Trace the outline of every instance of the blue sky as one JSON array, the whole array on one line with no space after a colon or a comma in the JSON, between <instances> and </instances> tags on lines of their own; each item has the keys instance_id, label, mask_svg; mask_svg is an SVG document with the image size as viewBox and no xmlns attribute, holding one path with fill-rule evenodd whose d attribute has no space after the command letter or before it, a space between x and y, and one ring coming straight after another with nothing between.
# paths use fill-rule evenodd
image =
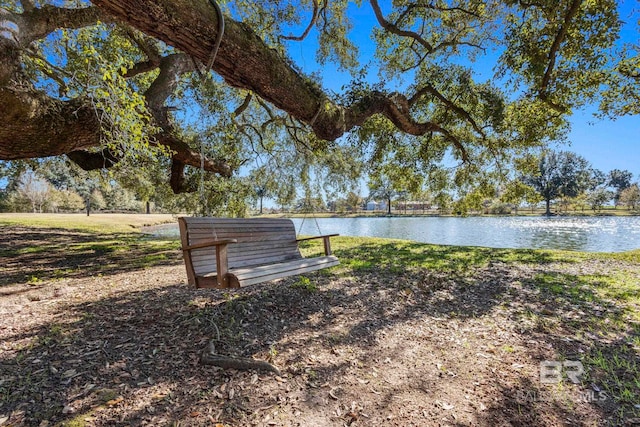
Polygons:
<instances>
[{"instance_id":1,"label":"blue sky","mask_svg":"<svg viewBox=\"0 0 640 427\"><path fill-rule=\"evenodd\" d=\"M634 173L634 180L640 180L640 116L622 117L615 120L596 118L593 114L595 107L591 106L584 110L577 111L570 117L571 131L568 136L569 145L560 145L558 149L573 151L584 157L596 168L606 173L613 169L625 169ZM313 31L304 42L290 42L289 51L295 62L306 72L320 70L323 78L322 84L325 88L339 92L342 85L348 83L351 78L348 73L336 71L335 66L329 65L320 68L315 60L315 35ZM378 25L369 3L363 1L363 6L359 8L352 4L350 8L350 15L355 25L349 36L359 47L361 63L366 63L374 54L374 45L370 39L371 29ZM639 31L637 22L640 14L640 3L636 0L619 0L621 19L626 22L621 34L621 43L631 43L638 44ZM489 79L497 53L489 56L484 63L481 57L474 66L478 75ZM369 79L376 82L377 78L374 71ZM384 12L384 5L380 2Z\"/></svg>"}]
</instances>

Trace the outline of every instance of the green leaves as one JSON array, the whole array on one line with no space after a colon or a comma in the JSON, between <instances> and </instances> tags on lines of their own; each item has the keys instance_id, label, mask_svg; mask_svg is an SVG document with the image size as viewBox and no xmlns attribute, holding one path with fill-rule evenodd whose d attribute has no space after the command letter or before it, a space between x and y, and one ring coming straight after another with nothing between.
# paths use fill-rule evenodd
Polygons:
<instances>
[{"instance_id":1,"label":"green leaves","mask_svg":"<svg viewBox=\"0 0 640 427\"><path fill-rule=\"evenodd\" d=\"M138 58L135 54L136 50L129 38L125 37L111 25L99 24L97 26L73 31L65 31L61 36L61 42L67 46L63 56L56 59L71 78L66 79L70 96L80 96L88 98L95 108L101 122L103 143L120 157L143 155L154 155L163 151L156 146L152 146L151 136L158 130L153 126L144 96L135 85L124 76Z\"/></svg>"},{"instance_id":2,"label":"green leaves","mask_svg":"<svg viewBox=\"0 0 640 427\"><path fill-rule=\"evenodd\" d=\"M617 38L620 27L616 2L612 0L594 1L562 0L545 0L529 4L512 1L504 2L513 8L506 15L506 25L505 50L501 57L501 73L511 76L512 81L525 83L529 96L538 97L561 112L583 105L592 100L602 81L602 68L613 59L610 49Z\"/></svg>"}]
</instances>

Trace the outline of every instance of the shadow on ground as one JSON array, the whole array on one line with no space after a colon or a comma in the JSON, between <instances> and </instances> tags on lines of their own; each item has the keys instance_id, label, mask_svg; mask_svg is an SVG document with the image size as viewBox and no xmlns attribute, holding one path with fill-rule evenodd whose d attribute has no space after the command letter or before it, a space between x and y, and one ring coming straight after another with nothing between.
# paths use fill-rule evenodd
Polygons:
<instances>
[{"instance_id":1,"label":"shadow on ground","mask_svg":"<svg viewBox=\"0 0 640 427\"><path fill-rule=\"evenodd\" d=\"M123 292L88 302L67 301L53 320L5 336L2 346L25 341L24 347L5 351L0 360L0 415L27 426L81 419L89 425L166 425L179 420L188 425L211 425L214 421L238 425L265 424L275 408L281 418L269 418L277 425L291 425L296 419L306 425L370 425L381 422L390 425L443 423L453 425L591 425L595 419L614 424L620 407L611 400L604 405L541 398L546 391L539 383L535 369L500 375L519 360L505 348L494 354L485 354L492 341L516 344L536 340L517 357L537 369L537 363L556 354L548 348L559 347L565 355L596 351L585 341L566 342L567 331L558 322L557 312L575 308L576 302L539 283L546 255L522 251L522 263L531 263L523 270L499 261L508 253L443 248L432 261L453 267L449 272L410 267L418 246L389 245L382 250L396 252L396 259L384 265L372 246L337 251L338 256L361 267L345 266L307 276L309 283L296 278L235 291L189 290L169 279L143 290ZM283 369L284 380L202 366L198 364L199 353L212 338L219 353L271 359ZM78 263L79 276L101 272L104 261L131 258L132 254L115 257L91 249L66 262ZM440 367L428 357L453 357L456 350L466 362L454 367ZM468 394L480 395L485 403L468 406L468 411L451 418L453 408L462 407ZM65 245L85 242L82 235L59 235L51 242L62 250ZM616 308L593 295L578 301L580 310L590 307ZM117 273L136 275L137 267L124 261ZM474 326L481 332L465 345L465 328ZM601 345L600 351L616 352L616 342ZM498 324L492 319L511 316L511 324ZM67 259L62 255L47 262L50 266ZM366 394L371 396L367 404L356 402ZM395 341L386 335L405 334ZM17 271L10 280L23 280ZM575 330L592 325L572 324ZM404 376L395 376L394 369L402 370ZM457 403L441 401L445 395Z\"/></svg>"},{"instance_id":2,"label":"shadow on ground","mask_svg":"<svg viewBox=\"0 0 640 427\"><path fill-rule=\"evenodd\" d=\"M59 229L42 229L13 226L5 226L0 241L0 295L2 295L2 286L23 283L37 284L41 282L54 279L84 277L96 275L108 275L158 265L180 264L179 242L172 240L160 240L144 241L145 237L137 233L104 235Z\"/></svg>"}]
</instances>

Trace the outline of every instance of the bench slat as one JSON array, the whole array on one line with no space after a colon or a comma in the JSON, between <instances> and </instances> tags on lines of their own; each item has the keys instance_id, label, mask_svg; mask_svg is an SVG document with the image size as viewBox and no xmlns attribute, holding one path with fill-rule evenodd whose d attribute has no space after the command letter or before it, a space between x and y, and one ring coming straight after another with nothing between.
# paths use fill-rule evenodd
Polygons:
<instances>
[{"instance_id":1,"label":"bench slat","mask_svg":"<svg viewBox=\"0 0 640 427\"><path fill-rule=\"evenodd\" d=\"M290 262L277 264L238 269L231 269L230 273L237 277L243 286L259 283L267 281L315 271L321 269L339 265L339 260L334 256L327 256L298 260ZM213 277L217 274L213 272L202 277Z\"/></svg>"}]
</instances>

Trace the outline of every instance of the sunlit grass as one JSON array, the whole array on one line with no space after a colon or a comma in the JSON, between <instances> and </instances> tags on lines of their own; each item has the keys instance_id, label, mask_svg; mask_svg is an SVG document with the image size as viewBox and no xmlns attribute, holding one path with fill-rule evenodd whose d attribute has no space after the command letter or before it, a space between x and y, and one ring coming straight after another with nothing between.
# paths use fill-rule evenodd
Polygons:
<instances>
[{"instance_id":1,"label":"sunlit grass","mask_svg":"<svg viewBox=\"0 0 640 427\"><path fill-rule=\"evenodd\" d=\"M84 275L108 274L125 269L137 269L180 262L180 244L178 239L173 238L151 239L139 232L138 225L170 220L171 216L165 215L148 217L143 215L99 215L88 217L80 215L35 215L27 214L20 216L2 214L0 218L0 225L12 227L26 227L27 229L42 230L37 244L31 244L28 230L17 231L10 229L14 233L13 244L0 249L0 257L6 260L32 264L29 270L17 269L5 269L0 263L0 286L14 282L40 285L49 280L55 280ZM22 232L26 238L21 240Z\"/></svg>"},{"instance_id":2,"label":"sunlit grass","mask_svg":"<svg viewBox=\"0 0 640 427\"><path fill-rule=\"evenodd\" d=\"M3 213L0 216L0 225L8 225L45 228L53 228L88 232L107 233L127 233L138 232L144 226L175 222L175 218L171 215L167 214L153 214L149 215L139 214L92 214L88 216L85 214L48 214L26 213L15 214Z\"/></svg>"},{"instance_id":3,"label":"sunlit grass","mask_svg":"<svg viewBox=\"0 0 640 427\"><path fill-rule=\"evenodd\" d=\"M500 249L480 247L433 245L403 240L361 237L337 237L331 239L333 252L341 259L341 265L357 271L383 269L392 271L401 271L422 268L438 271L465 271L473 267L483 267L492 262L537 264L538 265L554 262L564 262L571 263L578 262L586 255L575 252L517 249ZM301 243L301 250L305 256L314 256L322 253L322 245L320 241L311 240Z\"/></svg>"}]
</instances>

